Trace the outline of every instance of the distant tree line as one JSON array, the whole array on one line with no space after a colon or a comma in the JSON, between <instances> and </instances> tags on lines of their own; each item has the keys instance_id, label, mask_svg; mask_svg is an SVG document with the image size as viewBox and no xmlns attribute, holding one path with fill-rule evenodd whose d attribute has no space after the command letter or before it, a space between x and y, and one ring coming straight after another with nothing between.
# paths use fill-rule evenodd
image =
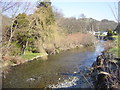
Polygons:
<instances>
[{"instance_id":1,"label":"distant tree line","mask_svg":"<svg viewBox=\"0 0 120 90\"><path fill-rule=\"evenodd\" d=\"M100 21L96 20L92 18L79 18L77 19L74 17L69 18L61 17L60 21L57 17L57 20L59 20L58 25L63 28L64 28L65 31L63 31L69 34L76 33L76 32L80 32L85 33L89 31L103 31L114 30L116 28L117 24L115 21L111 21L106 19L104 19Z\"/></svg>"}]
</instances>

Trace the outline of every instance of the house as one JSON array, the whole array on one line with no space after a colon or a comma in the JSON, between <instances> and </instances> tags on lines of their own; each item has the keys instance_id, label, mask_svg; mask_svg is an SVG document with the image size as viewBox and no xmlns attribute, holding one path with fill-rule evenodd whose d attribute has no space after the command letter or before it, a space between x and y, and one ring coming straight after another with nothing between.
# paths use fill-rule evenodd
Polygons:
<instances>
[{"instance_id":1,"label":"house","mask_svg":"<svg viewBox=\"0 0 120 90\"><path fill-rule=\"evenodd\" d=\"M100 35L102 36L106 36L108 32L106 31L100 31Z\"/></svg>"},{"instance_id":2,"label":"house","mask_svg":"<svg viewBox=\"0 0 120 90\"><path fill-rule=\"evenodd\" d=\"M105 31L96 31L98 32L92 31L87 32L96 36L101 35L106 36L107 34L107 32Z\"/></svg>"}]
</instances>

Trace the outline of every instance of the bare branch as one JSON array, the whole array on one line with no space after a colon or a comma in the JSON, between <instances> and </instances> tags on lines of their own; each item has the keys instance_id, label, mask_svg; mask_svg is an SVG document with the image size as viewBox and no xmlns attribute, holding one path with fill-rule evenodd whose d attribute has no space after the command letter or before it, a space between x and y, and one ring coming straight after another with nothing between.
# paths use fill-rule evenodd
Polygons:
<instances>
[{"instance_id":1,"label":"bare branch","mask_svg":"<svg viewBox=\"0 0 120 90\"><path fill-rule=\"evenodd\" d=\"M116 13L117 11L116 12L117 9L114 11L112 7L111 7L109 3L106 4L109 6L109 7L116 21L118 22L118 18L116 17L118 17ZM115 8L116 8L116 7L115 6Z\"/></svg>"}]
</instances>

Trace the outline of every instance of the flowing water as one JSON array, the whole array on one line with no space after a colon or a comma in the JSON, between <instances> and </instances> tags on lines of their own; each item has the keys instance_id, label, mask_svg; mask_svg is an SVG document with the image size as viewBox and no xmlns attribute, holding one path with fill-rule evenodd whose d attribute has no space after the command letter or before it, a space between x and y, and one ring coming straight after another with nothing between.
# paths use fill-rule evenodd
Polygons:
<instances>
[{"instance_id":1,"label":"flowing water","mask_svg":"<svg viewBox=\"0 0 120 90\"><path fill-rule=\"evenodd\" d=\"M52 88L50 87L57 88L62 88L79 87L84 87L87 85L83 83L87 82L89 84L87 81L88 80L82 80L80 77L80 70L84 70L86 66L87 67L90 67L95 60L98 55L102 53L100 52L103 51L103 47L101 43L100 43L96 45L96 47L79 48L70 50L69 51L65 51L55 55L50 55L48 58L48 60L37 60L29 62L19 66L13 67L11 69L4 79L3 80L3 88L40 88ZM76 74L79 73L79 75ZM84 77L83 79L85 79Z\"/></svg>"}]
</instances>

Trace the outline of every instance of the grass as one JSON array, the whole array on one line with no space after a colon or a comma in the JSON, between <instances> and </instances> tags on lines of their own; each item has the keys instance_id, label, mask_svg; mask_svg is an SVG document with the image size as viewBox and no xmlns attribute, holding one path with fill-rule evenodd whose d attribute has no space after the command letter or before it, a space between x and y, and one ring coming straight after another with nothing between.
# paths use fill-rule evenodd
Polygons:
<instances>
[{"instance_id":1,"label":"grass","mask_svg":"<svg viewBox=\"0 0 120 90\"><path fill-rule=\"evenodd\" d=\"M2 64L3 69L6 67L18 65L25 62L25 61L29 61L38 56L42 56L40 57L48 55L45 53L34 53L26 51L24 55L16 57L13 56L9 57L6 56L7 60L3 62L3 66Z\"/></svg>"},{"instance_id":2,"label":"grass","mask_svg":"<svg viewBox=\"0 0 120 90\"><path fill-rule=\"evenodd\" d=\"M111 36L115 38L115 40L116 41L112 42L116 44L116 47L115 45L112 49L108 50L117 58L120 58L120 36Z\"/></svg>"},{"instance_id":3,"label":"grass","mask_svg":"<svg viewBox=\"0 0 120 90\"><path fill-rule=\"evenodd\" d=\"M110 52L116 57L118 57L118 47L114 47L108 51Z\"/></svg>"},{"instance_id":4,"label":"grass","mask_svg":"<svg viewBox=\"0 0 120 90\"><path fill-rule=\"evenodd\" d=\"M35 53L29 52L25 52L25 54L21 57L28 60L32 59L37 56L42 56L46 54L44 53Z\"/></svg>"}]
</instances>

